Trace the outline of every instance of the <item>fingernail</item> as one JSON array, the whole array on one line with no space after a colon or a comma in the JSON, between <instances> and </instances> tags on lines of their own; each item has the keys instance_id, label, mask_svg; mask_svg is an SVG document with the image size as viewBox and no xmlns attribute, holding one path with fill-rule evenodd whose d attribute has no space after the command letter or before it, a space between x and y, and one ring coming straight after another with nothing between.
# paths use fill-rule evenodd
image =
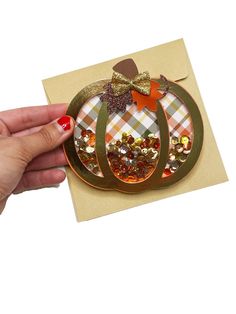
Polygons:
<instances>
[{"instance_id":1,"label":"fingernail","mask_svg":"<svg viewBox=\"0 0 236 314\"><path fill-rule=\"evenodd\" d=\"M71 126L70 122L71 120L69 116L65 116L61 117L61 118L57 120L57 123L61 126L64 131L66 131L70 130Z\"/></svg>"}]
</instances>

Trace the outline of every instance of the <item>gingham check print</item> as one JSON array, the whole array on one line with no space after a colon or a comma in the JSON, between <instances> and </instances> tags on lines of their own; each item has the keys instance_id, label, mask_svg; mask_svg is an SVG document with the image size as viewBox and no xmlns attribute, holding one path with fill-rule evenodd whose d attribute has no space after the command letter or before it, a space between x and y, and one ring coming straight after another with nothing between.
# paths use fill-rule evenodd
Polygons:
<instances>
[{"instance_id":1,"label":"gingham check print","mask_svg":"<svg viewBox=\"0 0 236 314\"><path fill-rule=\"evenodd\" d=\"M98 114L102 104L100 100L99 96L95 96L84 104L81 109L78 115L76 120L77 124L77 126L81 128L82 129L90 129L95 133Z\"/></svg>"},{"instance_id":2,"label":"gingham check print","mask_svg":"<svg viewBox=\"0 0 236 314\"><path fill-rule=\"evenodd\" d=\"M145 108L145 109L141 111L137 111L137 108L135 104L126 106L126 110L127 109L125 113L120 112L111 114L109 117L107 128L106 142L110 142L113 139L117 140L121 138L123 132L130 134L135 138L147 136L149 133L153 133L159 136L159 129L155 113L150 111Z\"/></svg>"},{"instance_id":3,"label":"gingham check print","mask_svg":"<svg viewBox=\"0 0 236 314\"><path fill-rule=\"evenodd\" d=\"M179 137L183 135L188 135L186 136L192 137L192 123L190 115L186 107L177 97L170 93L168 93L164 98L160 100L161 104L162 105L167 117L169 128L170 136L174 136Z\"/></svg>"},{"instance_id":4,"label":"gingham check print","mask_svg":"<svg viewBox=\"0 0 236 314\"><path fill-rule=\"evenodd\" d=\"M145 134L153 133L159 137L159 128L156 119L156 114L153 112L151 112L145 108L143 111L138 112L135 104L127 105L127 111L124 113L114 113L109 116L109 118L106 130L106 144L113 140L117 140L121 138L123 132L126 132L136 138L139 137L145 136ZM76 120L78 128L76 128L76 137L80 137L78 133L79 129L89 129L95 132L96 128L97 117L102 104L99 97L94 97L84 104L79 113Z\"/></svg>"},{"instance_id":5,"label":"gingham check print","mask_svg":"<svg viewBox=\"0 0 236 314\"><path fill-rule=\"evenodd\" d=\"M135 104L131 105L127 105L126 112L114 113L109 116L109 118L106 130L106 143L109 143L110 141L120 139L124 131L130 134L135 138L140 137L146 137L149 133L153 133L159 137L159 129L155 113L145 109L139 112ZM160 101L165 111L168 122L170 135L179 137L182 135L186 135L191 137L192 133L191 120L189 113L186 108L177 97L170 93L169 93ZM77 124L80 129L91 129L95 134L96 128L97 117L102 104L100 100L99 96L95 96L84 104L77 117Z\"/></svg>"}]
</instances>

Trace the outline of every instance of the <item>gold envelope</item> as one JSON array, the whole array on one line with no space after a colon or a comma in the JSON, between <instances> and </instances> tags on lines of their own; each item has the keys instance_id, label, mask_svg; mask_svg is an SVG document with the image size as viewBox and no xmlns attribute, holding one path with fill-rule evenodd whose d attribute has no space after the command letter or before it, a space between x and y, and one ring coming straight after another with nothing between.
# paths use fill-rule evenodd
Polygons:
<instances>
[{"instance_id":1,"label":"gold envelope","mask_svg":"<svg viewBox=\"0 0 236 314\"><path fill-rule=\"evenodd\" d=\"M170 80L179 82L192 96L198 105L202 116L204 127L204 141L202 151L197 163L188 175L179 182L169 187L160 190L152 191L148 191L138 194L126 194L115 191L107 191L99 190L87 185L74 174L71 169L67 168L66 171L77 219L81 221L87 220L98 217L132 207L162 199L168 197L227 181L227 176L215 141L201 97L197 84L183 40L179 39L168 43L118 58L71 72L47 79L43 80L44 87L49 103L69 103L78 92L84 87L95 81L107 78L111 78L113 72L112 67L118 62L127 58L133 58L140 71L148 70L151 77L159 77L161 73Z\"/></svg>"}]
</instances>

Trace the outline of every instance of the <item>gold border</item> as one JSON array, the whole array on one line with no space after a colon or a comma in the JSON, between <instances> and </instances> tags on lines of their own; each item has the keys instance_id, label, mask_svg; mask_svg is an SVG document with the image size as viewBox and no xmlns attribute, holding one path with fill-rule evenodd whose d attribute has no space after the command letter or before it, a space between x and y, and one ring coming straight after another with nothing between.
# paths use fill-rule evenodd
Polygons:
<instances>
[{"instance_id":1,"label":"gold border","mask_svg":"<svg viewBox=\"0 0 236 314\"><path fill-rule=\"evenodd\" d=\"M166 116L162 106L158 103L156 114L160 132L160 157L156 165L154 172L145 181L134 183L129 183L122 181L115 176L110 168L106 154L106 150L105 139L107 122L109 117L105 103L103 103L98 115L96 127L96 151L98 162L104 177L97 176L89 171L82 163L77 154L74 143L74 137L72 137L64 143L64 151L69 164L74 173L78 176L85 182L93 187L105 190L115 190L127 193L135 193L150 189L153 190L168 186L178 181L188 174L195 164L199 156L202 147L203 139L203 125L201 116L197 105L189 93L179 85L168 80L169 88L169 92L173 94L184 103L190 114L192 120L192 124L194 135L194 139L191 151L185 163L174 173L168 177L162 178L163 172L167 163L169 151L169 129ZM85 102L91 98L104 92L104 85L111 80L101 80L87 86L78 93L71 102L66 114L71 116L76 120L78 114ZM162 79L152 79L160 83Z\"/></svg>"},{"instance_id":2,"label":"gold border","mask_svg":"<svg viewBox=\"0 0 236 314\"><path fill-rule=\"evenodd\" d=\"M159 183L157 188L152 189L157 189L174 184L175 183L187 175L192 169L196 163L199 157L203 144L204 130L202 118L198 107L196 103L190 94L181 86L173 82L169 81L169 92L176 96L186 107L191 116L193 133L194 135L191 151L186 160L180 167L176 172L169 176L161 179Z\"/></svg>"}]
</instances>

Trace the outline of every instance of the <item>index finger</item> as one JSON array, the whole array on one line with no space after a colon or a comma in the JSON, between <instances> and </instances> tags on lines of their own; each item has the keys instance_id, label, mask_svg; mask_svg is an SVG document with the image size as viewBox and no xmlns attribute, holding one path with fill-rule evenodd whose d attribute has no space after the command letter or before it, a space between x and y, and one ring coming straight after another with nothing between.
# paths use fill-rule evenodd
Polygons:
<instances>
[{"instance_id":1,"label":"index finger","mask_svg":"<svg viewBox=\"0 0 236 314\"><path fill-rule=\"evenodd\" d=\"M13 133L21 131L27 129L50 123L51 121L56 119L65 114L67 109L67 104L56 104L48 106L47 105L41 106L36 106L26 107L8 110L6 111L0 112L0 119L2 119L7 126L10 132Z\"/></svg>"}]
</instances>

